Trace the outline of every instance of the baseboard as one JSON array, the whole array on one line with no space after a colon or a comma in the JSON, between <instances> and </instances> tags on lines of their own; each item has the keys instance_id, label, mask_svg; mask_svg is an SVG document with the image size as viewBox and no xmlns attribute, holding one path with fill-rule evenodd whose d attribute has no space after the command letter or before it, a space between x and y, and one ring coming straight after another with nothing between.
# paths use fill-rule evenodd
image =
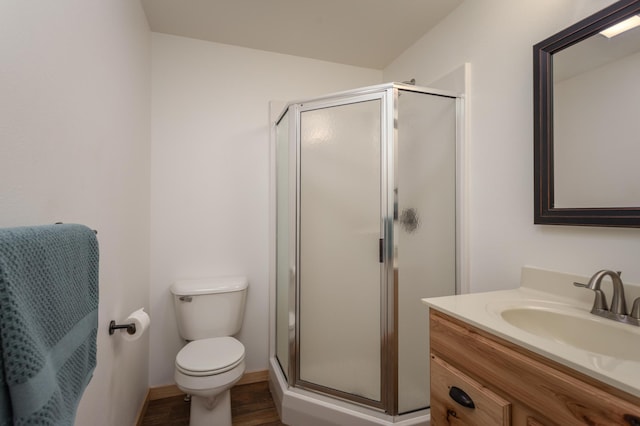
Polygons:
<instances>
[{"instance_id":1,"label":"baseboard","mask_svg":"<svg viewBox=\"0 0 640 426\"><path fill-rule=\"evenodd\" d=\"M167 398L178 396L185 394L174 384L169 385L151 388L149 390L149 399L150 401Z\"/></svg>"},{"instance_id":2,"label":"baseboard","mask_svg":"<svg viewBox=\"0 0 640 426\"><path fill-rule=\"evenodd\" d=\"M268 381L269 377L268 370L261 370L257 371L245 373L238 383L235 385L241 385L255 383Z\"/></svg>"},{"instance_id":3,"label":"baseboard","mask_svg":"<svg viewBox=\"0 0 640 426\"><path fill-rule=\"evenodd\" d=\"M174 384L170 385L155 387L149 389L148 396L148 401L178 396L185 394ZM268 370L257 371L245 373L241 379L236 384L235 386L267 381L268 379Z\"/></svg>"},{"instance_id":4,"label":"baseboard","mask_svg":"<svg viewBox=\"0 0 640 426\"><path fill-rule=\"evenodd\" d=\"M147 392L144 402L136 418L135 425L137 426L141 426L145 413L146 413L149 401L161 399L183 395L184 393L174 384L170 385L162 386L150 388ZM242 385L267 381L269 376L268 370L260 370L262 371L246 372L236 385Z\"/></svg>"},{"instance_id":5,"label":"baseboard","mask_svg":"<svg viewBox=\"0 0 640 426\"><path fill-rule=\"evenodd\" d=\"M145 414L148 406L149 401L172 397L179 396L184 394L175 384L150 388L147 392L144 402L136 418L135 425L137 426L141 426ZM268 370L257 371L245 373L235 386L267 381L269 376Z\"/></svg>"},{"instance_id":6,"label":"baseboard","mask_svg":"<svg viewBox=\"0 0 640 426\"><path fill-rule=\"evenodd\" d=\"M141 426L143 421L144 416L147 410L149 401L150 401L150 390L148 390L146 394L146 396L142 406L137 415L134 424L137 426Z\"/></svg>"}]
</instances>

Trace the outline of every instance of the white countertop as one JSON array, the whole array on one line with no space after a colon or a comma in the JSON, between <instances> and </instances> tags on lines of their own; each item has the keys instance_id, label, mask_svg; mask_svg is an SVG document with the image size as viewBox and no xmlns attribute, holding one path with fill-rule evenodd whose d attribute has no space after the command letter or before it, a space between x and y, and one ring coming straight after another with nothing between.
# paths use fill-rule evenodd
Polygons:
<instances>
[{"instance_id":1,"label":"white countertop","mask_svg":"<svg viewBox=\"0 0 640 426\"><path fill-rule=\"evenodd\" d=\"M421 299L426 305L534 352L636 396L640 398L640 362L612 357L584 350L527 332L505 321L500 315L500 311L506 308L524 306L548 306L558 310L572 311L590 315L589 319L606 321L614 327L622 327L635 334L640 342L640 327L616 322L589 314L593 303L594 293L590 290L574 287L572 283L576 281L584 283L588 282L588 277L523 267L521 285L518 289ZM640 295L640 287L625 283L625 291L628 304ZM608 290L610 285L604 284L602 290ZM627 342L621 341L620 344L623 348ZM585 321L585 327L589 327L589 321Z\"/></svg>"}]
</instances>

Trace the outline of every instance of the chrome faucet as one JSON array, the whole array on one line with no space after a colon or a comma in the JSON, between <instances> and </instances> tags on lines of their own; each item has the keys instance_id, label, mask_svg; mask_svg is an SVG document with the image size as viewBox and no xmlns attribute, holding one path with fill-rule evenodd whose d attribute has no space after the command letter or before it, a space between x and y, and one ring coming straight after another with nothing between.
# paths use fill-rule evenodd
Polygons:
<instances>
[{"instance_id":1,"label":"chrome faucet","mask_svg":"<svg viewBox=\"0 0 640 426\"><path fill-rule=\"evenodd\" d=\"M631 314L628 314L623 283L621 279L621 272L615 272L611 270L600 270L593 275L587 284L574 282L574 286L587 288L595 292L595 298L591 313L606 318L616 321L640 326L640 297L634 301ZM601 289L602 279L607 276L611 278L613 286L613 293L611 305L612 306L608 307L605 295Z\"/></svg>"}]
</instances>

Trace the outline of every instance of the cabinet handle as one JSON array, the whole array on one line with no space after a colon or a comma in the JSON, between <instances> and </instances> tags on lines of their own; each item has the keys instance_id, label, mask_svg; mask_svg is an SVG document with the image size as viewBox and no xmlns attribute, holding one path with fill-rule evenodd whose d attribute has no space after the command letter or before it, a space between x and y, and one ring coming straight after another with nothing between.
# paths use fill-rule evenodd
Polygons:
<instances>
[{"instance_id":1,"label":"cabinet handle","mask_svg":"<svg viewBox=\"0 0 640 426\"><path fill-rule=\"evenodd\" d=\"M640 417L635 416L630 414L624 414L623 418L627 423L630 426L640 426Z\"/></svg>"},{"instance_id":2,"label":"cabinet handle","mask_svg":"<svg viewBox=\"0 0 640 426\"><path fill-rule=\"evenodd\" d=\"M468 394L461 389L454 386L450 388L449 395L454 401L463 406L468 408L475 409L475 405L473 401Z\"/></svg>"}]
</instances>

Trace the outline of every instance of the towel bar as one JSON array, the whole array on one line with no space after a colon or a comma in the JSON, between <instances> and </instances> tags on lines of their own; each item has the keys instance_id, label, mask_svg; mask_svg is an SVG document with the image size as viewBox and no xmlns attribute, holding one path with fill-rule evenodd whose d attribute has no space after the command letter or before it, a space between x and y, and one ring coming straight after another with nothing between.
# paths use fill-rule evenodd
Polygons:
<instances>
[{"instance_id":1,"label":"towel bar","mask_svg":"<svg viewBox=\"0 0 640 426\"><path fill-rule=\"evenodd\" d=\"M128 334L132 335L136 332L136 328L135 323L125 324L116 324L116 322L112 320L109 325L109 335L113 335L116 329L126 329Z\"/></svg>"},{"instance_id":2,"label":"towel bar","mask_svg":"<svg viewBox=\"0 0 640 426\"><path fill-rule=\"evenodd\" d=\"M59 224L65 224L62 222L55 222L54 224L58 225ZM93 230L93 231L97 236L98 232L97 230Z\"/></svg>"}]
</instances>

